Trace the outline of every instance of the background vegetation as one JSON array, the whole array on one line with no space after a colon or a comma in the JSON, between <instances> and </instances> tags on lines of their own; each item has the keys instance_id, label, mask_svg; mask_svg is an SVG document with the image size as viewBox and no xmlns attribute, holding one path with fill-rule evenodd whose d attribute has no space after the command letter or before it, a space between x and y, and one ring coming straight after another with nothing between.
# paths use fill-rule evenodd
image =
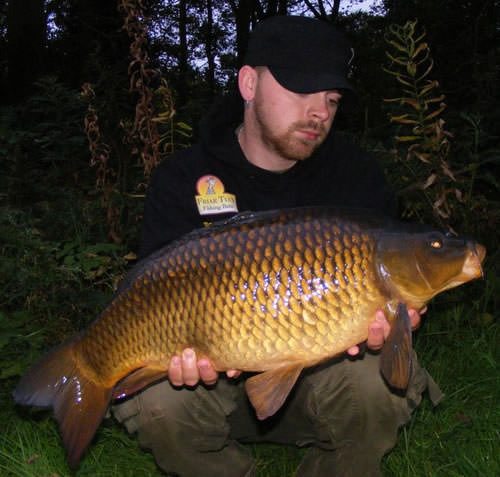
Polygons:
<instances>
[{"instance_id":1,"label":"background vegetation","mask_svg":"<svg viewBox=\"0 0 500 477\"><path fill-rule=\"evenodd\" d=\"M492 0L385 0L369 11L356 10L357 1L232 0L224 3L211 0L126 0L103 2L96 0L13 0L0 3L0 156L3 172L0 177L0 419L4 426L0 438L0 474L11 476L69 475L56 426L47 412L15 408L10 397L17 378L42 352L89 323L106 304L125 269L133 262L138 239L144 191L152 170L173 151L196 140L198 121L216 96L231 89L250 29L256 22L271 15L293 13L322 17L343 27L356 49L352 75L361 100L356 112L336 118L336 126L378 157L400 197L402 215L412 220L433 223L473 236L488 247L484 279L443 295L430 306L423 328L415 335L420 359L447 394L444 402L435 409L426 399L400 437L397 447L384 461L384 476L500 476L499 298L499 142L498 41L500 2ZM150 455L139 450L135 440L110 421L105 422L75 475L161 475ZM258 458L258 476L291 476L302 454L295 449L261 445L251 448Z\"/></svg>"}]
</instances>

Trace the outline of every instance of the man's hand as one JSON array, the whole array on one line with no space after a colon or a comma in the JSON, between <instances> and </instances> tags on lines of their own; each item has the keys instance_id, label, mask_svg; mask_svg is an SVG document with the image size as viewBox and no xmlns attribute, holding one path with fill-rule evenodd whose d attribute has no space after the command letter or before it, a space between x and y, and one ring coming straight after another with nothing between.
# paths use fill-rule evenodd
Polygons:
<instances>
[{"instance_id":1,"label":"man's hand","mask_svg":"<svg viewBox=\"0 0 500 477\"><path fill-rule=\"evenodd\" d=\"M382 310L377 310L374 322L371 323L366 344L369 349L376 351L382 348L390 332L390 326ZM425 307L420 313L414 308L409 308L408 312L410 319L412 330L414 330L419 327L421 320L421 314L425 313L426 309ZM358 346L353 346L347 350L347 353L352 356L356 356L360 351Z\"/></svg>"},{"instance_id":2,"label":"man's hand","mask_svg":"<svg viewBox=\"0 0 500 477\"><path fill-rule=\"evenodd\" d=\"M195 386L201 381L207 385L211 385L215 384L218 378L218 373L214 368L208 358L202 358L198 360L193 349L187 348L183 351L181 356L175 356L171 359L168 372L168 376L169 380L173 386ZM227 370L226 375L231 378L237 378L241 373L241 371L233 370Z\"/></svg>"}]
</instances>

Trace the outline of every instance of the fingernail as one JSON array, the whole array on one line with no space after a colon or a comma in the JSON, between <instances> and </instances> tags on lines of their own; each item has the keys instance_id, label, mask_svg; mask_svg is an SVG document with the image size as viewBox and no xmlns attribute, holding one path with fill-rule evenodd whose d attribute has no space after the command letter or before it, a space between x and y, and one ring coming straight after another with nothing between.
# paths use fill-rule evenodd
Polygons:
<instances>
[{"instance_id":1,"label":"fingernail","mask_svg":"<svg viewBox=\"0 0 500 477\"><path fill-rule=\"evenodd\" d=\"M185 349L184 351L183 349L183 359L188 360L193 360L194 358L194 354L193 350L189 349Z\"/></svg>"},{"instance_id":2,"label":"fingernail","mask_svg":"<svg viewBox=\"0 0 500 477\"><path fill-rule=\"evenodd\" d=\"M382 311L378 311L376 314L376 321L384 323L386 320L384 313Z\"/></svg>"}]
</instances>

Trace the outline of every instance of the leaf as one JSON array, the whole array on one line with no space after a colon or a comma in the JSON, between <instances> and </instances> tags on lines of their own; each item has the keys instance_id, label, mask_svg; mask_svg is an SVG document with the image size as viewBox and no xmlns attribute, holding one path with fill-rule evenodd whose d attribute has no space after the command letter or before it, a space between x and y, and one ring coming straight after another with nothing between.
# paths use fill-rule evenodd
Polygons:
<instances>
[{"instance_id":1,"label":"leaf","mask_svg":"<svg viewBox=\"0 0 500 477\"><path fill-rule=\"evenodd\" d=\"M413 153L418 159L427 164L431 164L431 163L430 159L429 161L430 155L429 153L423 153L416 151L413 152Z\"/></svg>"},{"instance_id":2,"label":"leaf","mask_svg":"<svg viewBox=\"0 0 500 477\"><path fill-rule=\"evenodd\" d=\"M405 66L407 62L406 61L404 58L398 57L394 57L389 53L386 50L386 56L393 62L400 65Z\"/></svg>"},{"instance_id":3,"label":"leaf","mask_svg":"<svg viewBox=\"0 0 500 477\"><path fill-rule=\"evenodd\" d=\"M137 259L137 257L136 253L132 252L130 252L123 256L124 259L128 261L132 261Z\"/></svg>"},{"instance_id":4,"label":"leaf","mask_svg":"<svg viewBox=\"0 0 500 477\"><path fill-rule=\"evenodd\" d=\"M408 98L402 98L402 102L411 106L418 111L419 111L422 109L422 105L418 102L412 99Z\"/></svg>"},{"instance_id":5,"label":"leaf","mask_svg":"<svg viewBox=\"0 0 500 477\"><path fill-rule=\"evenodd\" d=\"M446 162L442 161L441 164L441 168L446 176L450 177L453 181L456 181L456 179L454 175L449 168Z\"/></svg>"},{"instance_id":6,"label":"leaf","mask_svg":"<svg viewBox=\"0 0 500 477\"><path fill-rule=\"evenodd\" d=\"M432 89L439 87L439 82L436 80L432 80L434 81L429 81L428 85L423 88L418 94L418 96L423 96L427 93Z\"/></svg>"},{"instance_id":7,"label":"leaf","mask_svg":"<svg viewBox=\"0 0 500 477\"><path fill-rule=\"evenodd\" d=\"M183 129L190 131L192 131L192 127L190 126L186 123L182 122L178 122L177 125L178 126Z\"/></svg>"},{"instance_id":8,"label":"leaf","mask_svg":"<svg viewBox=\"0 0 500 477\"><path fill-rule=\"evenodd\" d=\"M400 102L401 100L401 98L390 98L388 99L384 98L383 101L386 102Z\"/></svg>"},{"instance_id":9,"label":"leaf","mask_svg":"<svg viewBox=\"0 0 500 477\"><path fill-rule=\"evenodd\" d=\"M417 121L412 119L406 119L403 117L408 115L402 115L404 116L394 117L396 116L391 116L390 121L392 122L396 122L402 124L417 124Z\"/></svg>"},{"instance_id":10,"label":"leaf","mask_svg":"<svg viewBox=\"0 0 500 477\"><path fill-rule=\"evenodd\" d=\"M426 121L434 118L443 112L446 107L447 106L443 103L440 107L440 108L425 117L424 120L426 120Z\"/></svg>"},{"instance_id":11,"label":"leaf","mask_svg":"<svg viewBox=\"0 0 500 477\"><path fill-rule=\"evenodd\" d=\"M445 95L441 95L438 97L433 98L429 99L426 99L425 102L426 104L431 103L441 102L445 99Z\"/></svg>"},{"instance_id":12,"label":"leaf","mask_svg":"<svg viewBox=\"0 0 500 477\"><path fill-rule=\"evenodd\" d=\"M388 42L388 43L393 46L398 50L404 53L408 53L408 49L404 44L400 44L393 40L392 40Z\"/></svg>"},{"instance_id":13,"label":"leaf","mask_svg":"<svg viewBox=\"0 0 500 477\"><path fill-rule=\"evenodd\" d=\"M419 45L413 53L412 56L412 58L414 58L422 51L426 49L429 49L428 44L424 42L425 43L420 43Z\"/></svg>"},{"instance_id":14,"label":"leaf","mask_svg":"<svg viewBox=\"0 0 500 477\"><path fill-rule=\"evenodd\" d=\"M423 189L427 189L429 187L434 183L435 183L437 176L435 173L432 173L427 179L423 185Z\"/></svg>"},{"instance_id":15,"label":"leaf","mask_svg":"<svg viewBox=\"0 0 500 477\"><path fill-rule=\"evenodd\" d=\"M408 142L418 140L420 139L420 136L396 136L395 139L400 142Z\"/></svg>"},{"instance_id":16,"label":"leaf","mask_svg":"<svg viewBox=\"0 0 500 477\"><path fill-rule=\"evenodd\" d=\"M430 60L430 64L424 73L415 80L420 81L423 79L428 76L428 75L432 69L434 65L434 63L432 59Z\"/></svg>"},{"instance_id":17,"label":"leaf","mask_svg":"<svg viewBox=\"0 0 500 477\"><path fill-rule=\"evenodd\" d=\"M403 76L407 76L405 75L397 74L396 77L397 81L407 86L412 87L413 85L409 82L403 79Z\"/></svg>"}]
</instances>

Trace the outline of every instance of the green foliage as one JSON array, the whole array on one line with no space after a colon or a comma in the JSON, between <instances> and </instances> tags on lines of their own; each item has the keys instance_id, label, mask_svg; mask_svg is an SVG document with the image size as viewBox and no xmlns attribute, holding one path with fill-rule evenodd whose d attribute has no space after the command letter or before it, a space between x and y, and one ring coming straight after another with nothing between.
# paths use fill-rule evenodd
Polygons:
<instances>
[{"instance_id":1,"label":"green foliage","mask_svg":"<svg viewBox=\"0 0 500 477\"><path fill-rule=\"evenodd\" d=\"M45 330L39 327L38 323L34 322L30 313L26 311L18 311L8 315L0 312L0 354L2 357L2 367L0 371L0 381L16 376L20 376L33 362L40 354L45 345Z\"/></svg>"},{"instance_id":2,"label":"green foliage","mask_svg":"<svg viewBox=\"0 0 500 477\"><path fill-rule=\"evenodd\" d=\"M500 377L498 368L500 361L500 350L496 344L500 338L500 320L484 322L480 309L458 303L452 306L448 303L445 310L438 312L434 307L430 307L422 330L416 333L416 347L420 361L439 384L445 395L444 399L435 409L426 399L416 411L413 419L400 435L396 449L387 456L384 465L384 476L417 476L430 477L443 475L461 477L498 475L500 471L500 409L497 404L500 397Z\"/></svg>"},{"instance_id":3,"label":"green foliage","mask_svg":"<svg viewBox=\"0 0 500 477\"><path fill-rule=\"evenodd\" d=\"M0 116L0 156L4 165L4 173L0 180L1 188L11 200L26 201L35 196L39 198L57 195L58 191L54 187L68 182L68 178L76 179L85 164L85 138L82 125L83 106L76 92L64 86L54 78L48 77L42 79L35 84L39 92L16 107L3 107ZM46 187L46 181L51 181L52 188Z\"/></svg>"},{"instance_id":4,"label":"green foliage","mask_svg":"<svg viewBox=\"0 0 500 477\"><path fill-rule=\"evenodd\" d=\"M391 152L392 162L389 174L401 197L404 207L404 216L416 217L424 221L435 221L452 229L476 234L479 238L494 243L498 236L500 184L491 169L500 166L500 150L494 147L494 137L482 128L479 114L460 113L455 121L458 131L453 135L445 129L442 116L446 106L437 81L429 79L434 65L430 53L429 45L423 41L425 33L417 33L417 21L410 21L402 26L390 25L385 39L392 49L386 53L391 65L384 69L398 83L399 97L384 100L391 105L390 120L394 127L395 146Z\"/></svg>"},{"instance_id":5,"label":"green foliage","mask_svg":"<svg viewBox=\"0 0 500 477\"><path fill-rule=\"evenodd\" d=\"M391 63L384 71L393 76L399 84L401 97L384 100L396 105L395 110L390 116L390 122L400 124L400 131L395 137L395 141L401 146L394 150L395 160L403 162L411 176L406 178L411 185L415 184L422 192L427 202L438 217L448 219L451 213L450 193L454 193L457 199L461 199L462 192L454 185L455 178L448 163L448 157L450 149L450 133L444 129L444 120L439 117L445 109L444 95L438 93L439 83L428 78L434 66L429 47L424 41L425 33L418 34L416 30L417 21L408 21L404 26L390 25L385 39L394 52L385 52Z\"/></svg>"},{"instance_id":6,"label":"green foliage","mask_svg":"<svg viewBox=\"0 0 500 477\"><path fill-rule=\"evenodd\" d=\"M119 477L159 477L163 475L157 468L151 455L140 450L136 440L128 437L121 428L106 419L100 427L92 446L88 449L76 471L71 471L68 466L62 442L55 421L48 417L48 412L28 411L29 419L4 410L0 412L0 418L4 424L3 431L0 436L0 475L7 477L57 476Z\"/></svg>"},{"instance_id":7,"label":"green foliage","mask_svg":"<svg viewBox=\"0 0 500 477\"><path fill-rule=\"evenodd\" d=\"M176 120L176 112L171 90L166 80L162 78L160 87L154 92L158 99L157 114L153 119L154 122L158 123L160 136L160 146L159 150L162 158L167 157L180 147L185 147L189 145L192 139L192 128L184 122Z\"/></svg>"},{"instance_id":8,"label":"green foliage","mask_svg":"<svg viewBox=\"0 0 500 477\"><path fill-rule=\"evenodd\" d=\"M2 259L0 263L0 349L2 365L0 381L19 375L46 349L89 323L106 304L127 263L123 249L115 244L86 242L81 223L79 227L57 235L50 231L46 217L36 217L31 213L5 206L0 208L0 239Z\"/></svg>"}]
</instances>

